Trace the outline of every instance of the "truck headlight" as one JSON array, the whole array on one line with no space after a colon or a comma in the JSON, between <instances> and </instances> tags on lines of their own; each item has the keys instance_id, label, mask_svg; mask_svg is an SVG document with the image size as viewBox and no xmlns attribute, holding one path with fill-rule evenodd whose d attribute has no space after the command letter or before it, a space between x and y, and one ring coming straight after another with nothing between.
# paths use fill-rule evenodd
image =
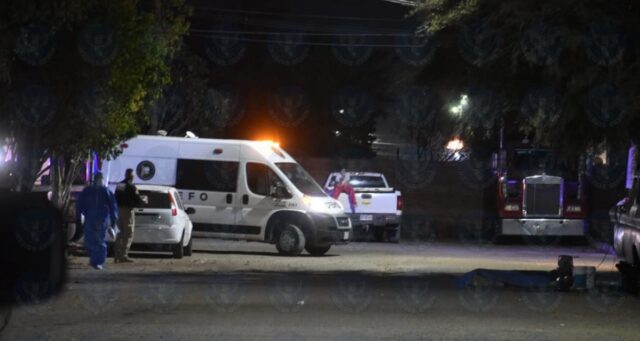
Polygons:
<instances>
[{"instance_id":1,"label":"truck headlight","mask_svg":"<svg viewBox=\"0 0 640 341\"><path fill-rule=\"evenodd\" d=\"M517 204L506 204L504 208L505 211L513 212L520 211L520 206Z\"/></svg>"},{"instance_id":2,"label":"truck headlight","mask_svg":"<svg viewBox=\"0 0 640 341\"><path fill-rule=\"evenodd\" d=\"M575 213L582 212L582 210L581 206L573 205L568 205L566 211L568 212Z\"/></svg>"}]
</instances>

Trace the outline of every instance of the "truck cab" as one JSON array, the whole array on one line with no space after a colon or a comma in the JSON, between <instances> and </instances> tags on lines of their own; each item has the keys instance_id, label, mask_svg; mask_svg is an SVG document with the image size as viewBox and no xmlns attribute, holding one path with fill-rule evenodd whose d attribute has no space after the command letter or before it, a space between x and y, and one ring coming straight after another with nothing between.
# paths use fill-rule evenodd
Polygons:
<instances>
[{"instance_id":1,"label":"truck cab","mask_svg":"<svg viewBox=\"0 0 640 341\"><path fill-rule=\"evenodd\" d=\"M535 148L521 146L514 148L508 149L501 152L502 167L498 175L498 186L497 201L501 235L509 236L586 236L586 202L582 177L575 162L564 160L560 161L551 149Z\"/></svg>"}]
</instances>

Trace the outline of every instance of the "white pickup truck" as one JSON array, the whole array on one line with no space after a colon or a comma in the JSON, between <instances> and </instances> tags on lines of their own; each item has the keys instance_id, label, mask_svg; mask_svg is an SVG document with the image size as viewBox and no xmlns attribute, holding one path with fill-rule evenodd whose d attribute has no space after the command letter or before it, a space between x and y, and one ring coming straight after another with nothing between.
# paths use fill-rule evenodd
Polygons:
<instances>
[{"instance_id":1,"label":"white pickup truck","mask_svg":"<svg viewBox=\"0 0 640 341\"><path fill-rule=\"evenodd\" d=\"M338 198L344 208L345 212L351 219L353 231L352 235L355 240L363 237L368 240L371 235L377 241L399 242L403 201L401 193L389 185L384 175L380 173L366 172L347 172L348 182L354 189L357 204L353 212L347 194L342 192ZM328 176L324 188L330 196L333 192L336 184L342 177L341 173L335 172Z\"/></svg>"}]
</instances>

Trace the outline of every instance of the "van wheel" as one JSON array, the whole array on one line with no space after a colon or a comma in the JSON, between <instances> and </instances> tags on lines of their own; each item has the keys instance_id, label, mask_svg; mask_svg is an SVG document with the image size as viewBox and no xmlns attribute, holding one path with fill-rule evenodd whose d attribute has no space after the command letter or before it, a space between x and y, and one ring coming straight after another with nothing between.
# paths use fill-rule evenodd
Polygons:
<instances>
[{"instance_id":1,"label":"van wheel","mask_svg":"<svg viewBox=\"0 0 640 341\"><path fill-rule=\"evenodd\" d=\"M303 232L296 225L290 224L282 230L278 236L276 242L276 247L279 253L283 255L291 256L295 256L300 254L303 250L305 245L305 238Z\"/></svg>"},{"instance_id":2,"label":"van wheel","mask_svg":"<svg viewBox=\"0 0 640 341\"><path fill-rule=\"evenodd\" d=\"M188 245L185 247L184 248L183 252L185 256L192 256L193 236L192 238L190 238Z\"/></svg>"},{"instance_id":3,"label":"van wheel","mask_svg":"<svg viewBox=\"0 0 640 341\"><path fill-rule=\"evenodd\" d=\"M183 258L184 254L184 250L183 245L184 233L179 243L175 244L173 247L173 258L178 259L179 259Z\"/></svg>"},{"instance_id":4,"label":"van wheel","mask_svg":"<svg viewBox=\"0 0 640 341\"><path fill-rule=\"evenodd\" d=\"M327 246L321 247L310 246L307 246L306 248L307 252L313 256L322 256L328 252L331 247L331 245Z\"/></svg>"}]
</instances>

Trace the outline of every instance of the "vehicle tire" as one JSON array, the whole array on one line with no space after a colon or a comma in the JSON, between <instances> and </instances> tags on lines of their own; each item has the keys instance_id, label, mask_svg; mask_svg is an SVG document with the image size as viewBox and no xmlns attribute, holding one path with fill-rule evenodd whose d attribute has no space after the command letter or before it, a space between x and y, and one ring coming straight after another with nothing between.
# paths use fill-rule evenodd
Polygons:
<instances>
[{"instance_id":1,"label":"vehicle tire","mask_svg":"<svg viewBox=\"0 0 640 341\"><path fill-rule=\"evenodd\" d=\"M193 237L191 237L187 246L185 246L183 252L185 256L192 256L192 255Z\"/></svg>"},{"instance_id":2,"label":"vehicle tire","mask_svg":"<svg viewBox=\"0 0 640 341\"><path fill-rule=\"evenodd\" d=\"M281 231L277 237L276 242L276 247L279 253L283 255L291 256L295 256L300 255L304 248L306 241L305 237L303 233L300 228L293 224L289 224Z\"/></svg>"},{"instance_id":3,"label":"vehicle tire","mask_svg":"<svg viewBox=\"0 0 640 341\"><path fill-rule=\"evenodd\" d=\"M320 247L312 246L308 246L305 248L308 253L313 256L322 256L326 254L329 250L331 247L331 245L327 246Z\"/></svg>"},{"instance_id":4,"label":"vehicle tire","mask_svg":"<svg viewBox=\"0 0 640 341\"><path fill-rule=\"evenodd\" d=\"M183 245L184 233L179 243L175 244L173 247L173 258L178 259L179 259L183 258L184 254L184 249Z\"/></svg>"},{"instance_id":5,"label":"vehicle tire","mask_svg":"<svg viewBox=\"0 0 640 341\"><path fill-rule=\"evenodd\" d=\"M115 253L115 247L114 243L107 243L107 257L114 257Z\"/></svg>"},{"instance_id":6,"label":"vehicle tire","mask_svg":"<svg viewBox=\"0 0 640 341\"><path fill-rule=\"evenodd\" d=\"M401 228L398 226L397 228L387 233L388 237L388 241L391 243L399 243L400 241Z\"/></svg>"}]
</instances>

